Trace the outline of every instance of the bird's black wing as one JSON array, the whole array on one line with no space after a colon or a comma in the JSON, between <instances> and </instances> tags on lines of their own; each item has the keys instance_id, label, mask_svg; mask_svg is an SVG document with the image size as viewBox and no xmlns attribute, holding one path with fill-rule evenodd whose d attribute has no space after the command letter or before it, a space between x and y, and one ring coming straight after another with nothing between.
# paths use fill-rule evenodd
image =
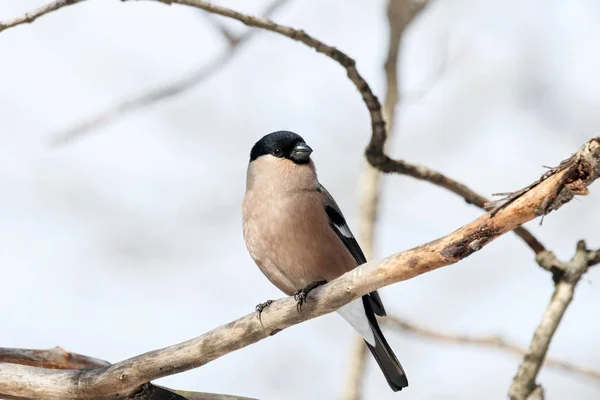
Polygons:
<instances>
[{"instance_id":1,"label":"bird's black wing","mask_svg":"<svg viewBox=\"0 0 600 400\"><path fill-rule=\"evenodd\" d=\"M367 261L359 245L351 231L339 207L329 192L321 185L319 189L324 198L325 211L328 215L331 227L335 232L355 259L357 266L366 263ZM386 313L380 297L377 291L373 291L368 296L375 314L381 316L385 316Z\"/></svg>"}]
</instances>

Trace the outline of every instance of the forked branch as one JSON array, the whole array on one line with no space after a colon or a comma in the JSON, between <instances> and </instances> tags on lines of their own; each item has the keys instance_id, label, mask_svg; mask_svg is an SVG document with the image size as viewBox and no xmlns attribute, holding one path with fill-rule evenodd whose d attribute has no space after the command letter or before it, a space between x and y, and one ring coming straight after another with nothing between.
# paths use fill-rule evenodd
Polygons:
<instances>
[{"instance_id":1,"label":"forked branch","mask_svg":"<svg viewBox=\"0 0 600 400\"><path fill-rule=\"evenodd\" d=\"M446 236L412 249L395 254L384 259L367 263L310 293L308 301L298 314L294 298L284 298L276 301L264 311L260 323L253 313L220 327L192 340L163 349L149 352L104 368L77 371L49 370L29 366L0 363L0 394L22 398L69 399L78 398L85 399L111 396L124 398L137 390L144 384L159 378L201 366L224 355L252 344L293 325L334 311L343 305L381 287L412 278L424 273L453 264L479 250L500 236L516 227L563 205L576 194L569 188L589 185L600 176L600 137L587 142L570 160L564 168L557 170L497 212L493 217L489 214L483 215Z\"/></svg>"}]
</instances>

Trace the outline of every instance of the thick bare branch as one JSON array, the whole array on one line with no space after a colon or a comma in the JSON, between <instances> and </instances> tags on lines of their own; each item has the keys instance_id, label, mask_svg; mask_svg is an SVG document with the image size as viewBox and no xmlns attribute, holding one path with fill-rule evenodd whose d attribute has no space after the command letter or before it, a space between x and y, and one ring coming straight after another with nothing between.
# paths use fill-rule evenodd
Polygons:
<instances>
[{"instance_id":1,"label":"thick bare branch","mask_svg":"<svg viewBox=\"0 0 600 400\"><path fill-rule=\"evenodd\" d=\"M17 26L22 24L31 23L40 17L44 15L57 10L64 7L78 3L85 0L58 0L27 13L19 17L14 18L10 20L2 22L0 20L0 32L6 29Z\"/></svg>"},{"instance_id":2,"label":"thick bare branch","mask_svg":"<svg viewBox=\"0 0 600 400\"><path fill-rule=\"evenodd\" d=\"M274 301L263 313L260 322L253 313L186 342L140 355L104 368L83 371L49 370L29 366L0 363L0 394L17 397L54 399L93 398L130 395L146 382L201 366L224 355L252 344L290 326L334 311L345 304L377 289L455 263L479 250L495 239L514 228L566 203L573 196L569 186L591 184L600 174L600 137L588 141L571 160L570 166L553 174L512 202L492 217L488 214L483 215L446 236L415 248L398 253L381 260L364 264L312 292L301 313L297 312L295 300L290 297ZM554 297L561 298L569 293L569 286L560 285L559 293ZM560 198L561 202L547 200ZM564 285L572 284L569 279Z\"/></svg>"},{"instance_id":3,"label":"thick bare branch","mask_svg":"<svg viewBox=\"0 0 600 400\"><path fill-rule=\"evenodd\" d=\"M41 350L5 348L0 348L0 362L19 364L51 369L90 369L106 367L111 364L106 361L74 353L69 352L60 347L55 347L50 349Z\"/></svg>"},{"instance_id":4,"label":"thick bare branch","mask_svg":"<svg viewBox=\"0 0 600 400\"><path fill-rule=\"evenodd\" d=\"M228 42L227 48L207 64L200 67L184 77L164 85L134 96L94 115L62 132L52 135L50 145L61 145L69 143L82 137L87 133L102 126L106 125L127 114L182 94L204 82L230 62L239 51L258 31L250 30L239 36L234 36L220 25L219 29ZM276 0L263 11L264 18L269 18L290 0Z\"/></svg>"},{"instance_id":5,"label":"thick bare branch","mask_svg":"<svg viewBox=\"0 0 600 400\"><path fill-rule=\"evenodd\" d=\"M108 361L98 359L70 352L58 347L45 350L40 350L9 348L0 348L0 362L33 366L48 369L79 370L99 368L107 367L111 365ZM160 386L153 385L148 383L144 385L129 398L137 400L255 400L250 398L221 394L175 390ZM17 400L18 397L9 396Z\"/></svg>"},{"instance_id":6,"label":"thick bare branch","mask_svg":"<svg viewBox=\"0 0 600 400\"><path fill-rule=\"evenodd\" d=\"M497 210L495 217L487 214L447 236L427 244L389 257L379 262L368 263L315 291L311 296L314 301L305 306L303 314L296 314L294 301L288 298L275 302L264 314L260 324L250 315L185 343L145 354L107 367L84 371L59 371L6 363L0 364L0 392L12 397L76 398L90 398L108 396L122 397L136 393L145 382L164 376L202 365L230 352L253 343L294 324L330 312L372 290L454 263L478 250L499 236L540 215L544 215L568 202L575 194L585 194L588 185L599 176L599 139L595 138L587 143L574 158L565 161L566 168L558 168L542 180L519 192ZM379 101L355 67L355 62L342 52L317 40L303 32L198 0L165 0L165 2L189 5L238 20L248 25L273 31L305 44L335 60L346 69L348 76L358 89L370 113L373 133L366 155L370 163L382 171L400 173L437 184L460 195L470 203L484 205L485 199L458 183L437 172L399 160L392 159L385 154L386 129ZM532 341L531 353L544 359L545 338L551 337L558 323L553 318L545 318ZM56 2L29 15L1 25L1 29L32 21L39 16L77 1L67 2ZM539 369L526 358L515 379L524 382L528 391ZM572 294L567 284L574 284L566 272L558 285L555 297L570 301ZM543 247L530 235L526 240L538 254ZM552 311L553 301L546 316L562 315L559 303Z\"/></svg>"},{"instance_id":7,"label":"thick bare branch","mask_svg":"<svg viewBox=\"0 0 600 400\"><path fill-rule=\"evenodd\" d=\"M589 264L596 256L595 252L591 252L587 249L584 241L580 241L577 246L576 253L570 261L561 265L562 275L557 283L549 305L544 313L542 320L535 332L529 349L520 365L509 390L509 396L511 400L524 400L538 398L541 389L536 383L537 376L545 359L551 341L567 309L573 298L576 285L587 270ZM547 201L551 208L562 205L561 191L553 195L554 199ZM566 168L567 173L570 168Z\"/></svg>"},{"instance_id":8,"label":"thick bare branch","mask_svg":"<svg viewBox=\"0 0 600 400\"><path fill-rule=\"evenodd\" d=\"M506 341L501 336L485 336L479 337L457 334L450 334L446 332L441 332L421 326L392 315L388 315L387 317L379 319L381 323L420 337L443 342L459 344L463 344L500 349L514 355L523 356L528 353L526 349ZM547 358L544 362L544 366L558 369L584 377L600 381L600 371L579 366L573 363L553 358Z\"/></svg>"}]
</instances>

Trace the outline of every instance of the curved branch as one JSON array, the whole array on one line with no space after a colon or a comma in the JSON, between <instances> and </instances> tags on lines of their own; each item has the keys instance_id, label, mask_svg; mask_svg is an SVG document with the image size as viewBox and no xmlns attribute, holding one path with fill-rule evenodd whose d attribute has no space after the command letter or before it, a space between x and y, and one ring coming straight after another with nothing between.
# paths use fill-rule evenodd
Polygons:
<instances>
[{"instance_id":1,"label":"curved branch","mask_svg":"<svg viewBox=\"0 0 600 400\"><path fill-rule=\"evenodd\" d=\"M587 142L569 161L562 169L557 169L542 181L510 202L493 216L485 214L448 235L418 247L398 253L383 259L364 264L310 293L309 300L300 313L297 312L295 300L290 297L278 300L263 312L261 321L252 313L194 339L166 348L149 352L104 368L79 371L49 370L28 366L0 363L0 393L13 397L55 399L86 399L112 396L121 397L129 395L146 382L201 366L222 356L257 342L293 325L334 311L343 305L381 287L412 278L445 266L453 264L479 250L500 236L520 225L560 207L575 196L570 187L586 187L600 176L600 136Z\"/></svg>"},{"instance_id":2,"label":"curved branch","mask_svg":"<svg viewBox=\"0 0 600 400\"><path fill-rule=\"evenodd\" d=\"M348 77L358 90L370 114L372 131L371 139L365 152L368 162L382 172L402 174L440 186L464 198L468 203L473 204L483 209L487 199L473 191L466 186L438 172L423 166L411 164L403 160L395 160L384 154L384 148L387 138L386 126L380 103L368 84L358 71L354 60L343 52L316 39L304 31L281 25L269 20L248 15L200 0L169 0L164 2L171 4L175 3L194 7L237 20L250 27L256 27L280 34L293 40L300 42L339 63L346 71ZM525 241L536 254L544 250L544 246L529 232L523 227L515 228L515 233Z\"/></svg>"},{"instance_id":3,"label":"curved branch","mask_svg":"<svg viewBox=\"0 0 600 400\"><path fill-rule=\"evenodd\" d=\"M110 362L67 351L60 347L43 350L39 350L11 348L0 348L0 362L33 366L48 369L58 369L69 370L103 368L111 365ZM153 385L148 383L143 385L129 398L137 400L257 400L246 397L242 397L231 395L211 393L175 390L160 386ZM11 398L19 399L22 397L8 396Z\"/></svg>"},{"instance_id":4,"label":"curved branch","mask_svg":"<svg viewBox=\"0 0 600 400\"><path fill-rule=\"evenodd\" d=\"M399 99L397 70L400 45L404 30L413 19L422 9L427 2L423 2L422 7L416 7L414 0L388 0L387 13L389 32L387 55L384 65L386 80L386 94L383 109L384 118L387 122L387 131L393 134L395 119L395 110ZM367 260L373 258L375 243L375 235L379 211L379 207L381 172L370 164L366 163L360 179L359 236L360 243ZM355 335L350 366L343 396L343 400L360 400L362 393L363 380L367 357L367 348L360 335Z\"/></svg>"},{"instance_id":5,"label":"curved branch","mask_svg":"<svg viewBox=\"0 0 600 400\"><path fill-rule=\"evenodd\" d=\"M414 0L388 0L387 16L389 31L387 54L384 66L386 81L386 91L383 108L383 117L387 124L386 128L390 135L394 132L395 121L395 110L399 99L397 70L398 66L398 57L402 36L405 29L419 11L414 12ZM380 190L381 172L369 163L367 163L360 179L360 212L359 236L362 249L367 259L372 259L375 239L375 230L378 217ZM385 145L390 145L388 140Z\"/></svg>"},{"instance_id":6,"label":"curved branch","mask_svg":"<svg viewBox=\"0 0 600 400\"><path fill-rule=\"evenodd\" d=\"M175 3L198 8L216 14L238 20L248 26L260 28L274 32L303 43L339 63L346 71L348 76L360 93L370 115L372 128L372 137L365 152L368 162L382 172L402 174L440 186L462 197L469 203L484 209L487 199L473 191L464 185L426 167L409 163L403 160L395 160L385 154L384 147L387 137L387 133L380 103L365 80L357 71L354 60L344 53L334 47L326 45L303 31L280 25L269 20L248 15L200 0L155 0L169 5ZM78 135L96 124L101 124L120 113L152 101L154 96L150 93L142 97L125 102L120 106L78 126L54 139L54 143L60 143ZM0 24L0 31L9 27L31 21L40 16L65 6L85 1L86 0L65 0L57 1L24 16ZM519 227L514 230L532 249L537 254L545 250L543 245L528 231L524 227ZM170 89L164 88L165 92L159 94L159 99L169 96ZM198 77L190 76L187 82L194 82Z\"/></svg>"}]
</instances>

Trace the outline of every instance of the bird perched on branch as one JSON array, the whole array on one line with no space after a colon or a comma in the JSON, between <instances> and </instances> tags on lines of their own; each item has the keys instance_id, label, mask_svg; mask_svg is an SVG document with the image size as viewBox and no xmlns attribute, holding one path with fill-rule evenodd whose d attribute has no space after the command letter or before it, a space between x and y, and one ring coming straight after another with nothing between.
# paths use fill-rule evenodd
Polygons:
<instances>
[{"instance_id":1,"label":"bird perched on branch","mask_svg":"<svg viewBox=\"0 0 600 400\"><path fill-rule=\"evenodd\" d=\"M334 279L366 262L364 255L346 222L342 212L331 195L318 181L315 166L310 157L312 150L299 135L288 131L278 131L265 136L252 147L247 173L246 191L243 203L243 229L245 242L251 256L265 276L286 295L294 295L300 308L311 290L320 285ZM375 291L342 307L337 311L361 335L380 367L392 390L397 391L408 386L406 375L378 326L376 315L385 316L385 310L379 295ZM258 315L270 302L257 306Z\"/></svg>"}]
</instances>

